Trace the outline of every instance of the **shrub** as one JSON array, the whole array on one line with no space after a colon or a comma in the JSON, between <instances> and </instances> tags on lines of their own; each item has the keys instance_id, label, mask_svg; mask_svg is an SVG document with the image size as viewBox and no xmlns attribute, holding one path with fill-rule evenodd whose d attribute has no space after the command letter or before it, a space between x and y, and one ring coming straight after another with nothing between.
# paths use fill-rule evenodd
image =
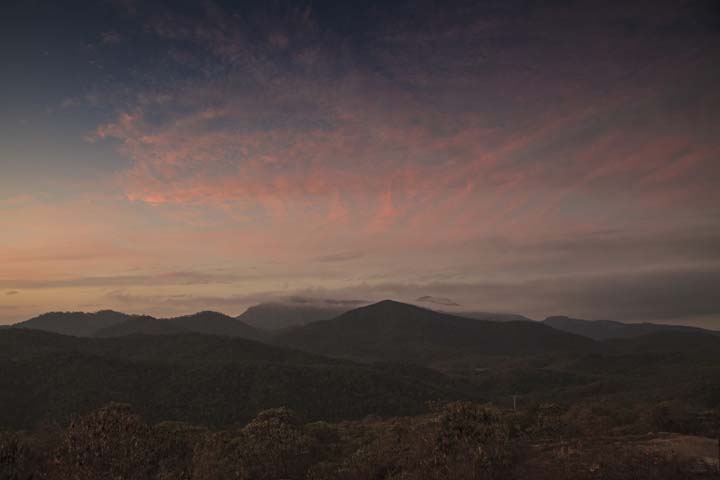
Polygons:
<instances>
[{"instance_id":1,"label":"shrub","mask_svg":"<svg viewBox=\"0 0 720 480\"><path fill-rule=\"evenodd\" d=\"M205 480L234 478L251 480L292 479L301 479L317 457L318 445L312 438L304 433L294 413L285 407L263 411L237 434L227 433L212 434L196 448L193 459L193 478Z\"/></svg>"},{"instance_id":2,"label":"shrub","mask_svg":"<svg viewBox=\"0 0 720 480\"><path fill-rule=\"evenodd\" d=\"M100 409L76 420L68 427L58 456L55 474L58 478L85 478L140 479L153 478L156 470L157 456L151 428L141 420L139 416L132 413L128 407L123 405L112 405Z\"/></svg>"},{"instance_id":3,"label":"shrub","mask_svg":"<svg viewBox=\"0 0 720 480\"><path fill-rule=\"evenodd\" d=\"M510 464L512 457L512 448L509 425L505 422L497 409L467 402L455 402L447 405L436 418L437 426L432 452L427 462L430 469L448 478L488 478L505 471Z\"/></svg>"},{"instance_id":4,"label":"shrub","mask_svg":"<svg viewBox=\"0 0 720 480\"><path fill-rule=\"evenodd\" d=\"M563 419L564 412L562 407L554 403L542 403L534 410L535 420L533 430L534 433L540 436L557 436L565 432L567 425Z\"/></svg>"}]
</instances>

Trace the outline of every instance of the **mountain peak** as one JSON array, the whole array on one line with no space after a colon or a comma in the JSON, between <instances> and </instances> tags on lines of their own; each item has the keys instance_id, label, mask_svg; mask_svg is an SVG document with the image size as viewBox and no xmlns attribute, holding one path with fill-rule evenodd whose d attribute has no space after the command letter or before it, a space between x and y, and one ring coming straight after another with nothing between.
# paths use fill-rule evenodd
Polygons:
<instances>
[{"instance_id":1,"label":"mountain peak","mask_svg":"<svg viewBox=\"0 0 720 480\"><path fill-rule=\"evenodd\" d=\"M592 340L559 331L535 322L485 322L442 313L393 300L385 300L349 311L333 319L315 322L282 334L277 337L280 343L326 355L365 360L398 361L416 363L427 363L435 360L472 355L566 351L592 348Z\"/></svg>"}]
</instances>

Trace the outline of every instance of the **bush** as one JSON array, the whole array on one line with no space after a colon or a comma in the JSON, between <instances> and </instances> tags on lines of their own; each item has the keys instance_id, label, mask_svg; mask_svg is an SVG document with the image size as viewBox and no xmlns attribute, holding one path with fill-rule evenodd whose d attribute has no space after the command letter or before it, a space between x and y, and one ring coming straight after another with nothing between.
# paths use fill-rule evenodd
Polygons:
<instances>
[{"instance_id":1,"label":"bush","mask_svg":"<svg viewBox=\"0 0 720 480\"><path fill-rule=\"evenodd\" d=\"M230 433L211 434L195 451L193 459L193 478L205 480L218 479L245 479L249 480L294 479L301 479L317 458L318 443L304 433L293 411L284 408L263 411L245 427L234 435Z\"/></svg>"},{"instance_id":2,"label":"bush","mask_svg":"<svg viewBox=\"0 0 720 480\"><path fill-rule=\"evenodd\" d=\"M146 424L125 405L111 405L73 421L66 431L52 474L52 478L64 479L68 478L87 479L102 478L136 480L155 478L160 457L151 427Z\"/></svg>"},{"instance_id":3,"label":"bush","mask_svg":"<svg viewBox=\"0 0 720 480\"><path fill-rule=\"evenodd\" d=\"M697 418L693 415L689 406L685 402L674 400L659 403L649 409L646 420L651 430L658 431L685 433L691 433L697 430L698 425Z\"/></svg>"},{"instance_id":4,"label":"bush","mask_svg":"<svg viewBox=\"0 0 720 480\"><path fill-rule=\"evenodd\" d=\"M512 458L511 429L497 409L467 402L455 402L447 405L436 418L437 428L432 452L427 462L430 469L444 475L448 478L485 478L492 477L506 470L510 464Z\"/></svg>"},{"instance_id":5,"label":"bush","mask_svg":"<svg viewBox=\"0 0 720 480\"><path fill-rule=\"evenodd\" d=\"M325 463L314 466L308 478L315 480L364 480L368 479L397 480L434 480L447 479L468 480L498 478L506 478L513 456L510 428L498 410L490 407L464 402L456 402L440 407L432 417L403 422L398 420L381 424L374 438L364 443L353 452L336 463Z\"/></svg>"},{"instance_id":6,"label":"bush","mask_svg":"<svg viewBox=\"0 0 720 480\"><path fill-rule=\"evenodd\" d=\"M535 408L533 413L535 418L534 425L531 432L538 436L545 437L549 436L552 437L566 433L567 425L563 418L564 411L562 407L554 403L544 403Z\"/></svg>"}]
</instances>

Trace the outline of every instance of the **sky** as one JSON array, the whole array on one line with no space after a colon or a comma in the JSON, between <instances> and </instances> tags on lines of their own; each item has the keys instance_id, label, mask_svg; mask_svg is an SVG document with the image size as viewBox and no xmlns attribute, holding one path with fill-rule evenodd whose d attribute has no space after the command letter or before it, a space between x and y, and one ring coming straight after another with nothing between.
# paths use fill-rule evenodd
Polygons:
<instances>
[{"instance_id":1,"label":"sky","mask_svg":"<svg viewBox=\"0 0 720 480\"><path fill-rule=\"evenodd\" d=\"M720 6L714 0L590 1L264 1L260 2L99 0L95 2L12 1L3 3L0 30L0 324L17 322L46 311L111 309L165 316L211 309L234 315L261 301L364 302L392 298L444 309L518 313L537 319L559 314L586 318L690 324L720 329Z\"/></svg>"}]
</instances>

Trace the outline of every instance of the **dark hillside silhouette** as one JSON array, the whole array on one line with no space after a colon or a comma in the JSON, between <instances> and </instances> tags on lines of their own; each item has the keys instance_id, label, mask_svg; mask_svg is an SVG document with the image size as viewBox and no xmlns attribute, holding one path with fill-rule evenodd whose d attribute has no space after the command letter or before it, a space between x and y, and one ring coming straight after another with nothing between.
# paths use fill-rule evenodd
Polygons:
<instances>
[{"instance_id":1,"label":"dark hillside silhouette","mask_svg":"<svg viewBox=\"0 0 720 480\"><path fill-rule=\"evenodd\" d=\"M257 329L238 319L217 312L209 311L202 311L195 314L171 318L164 320L179 328L191 332L204 334L246 338L259 340L265 338L265 335Z\"/></svg>"},{"instance_id":2,"label":"dark hillside silhouette","mask_svg":"<svg viewBox=\"0 0 720 480\"><path fill-rule=\"evenodd\" d=\"M43 314L23 322L17 323L14 327L41 330L67 335L80 336L92 336L101 329L113 326L133 318L134 316L110 310L104 310L93 313L77 312L51 312Z\"/></svg>"},{"instance_id":3,"label":"dark hillside silhouette","mask_svg":"<svg viewBox=\"0 0 720 480\"><path fill-rule=\"evenodd\" d=\"M206 311L184 316L160 319L145 315L131 315L108 310L93 313L75 312L55 312L44 314L13 326L19 328L39 330L82 337L111 337L142 334L151 335L171 335L183 333L198 333L260 340L265 338L265 334L239 320L217 312Z\"/></svg>"},{"instance_id":4,"label":"dark hillside silhouette","mask_svg":"<svg viewBox=\"0 0 720 480\"><path fill-rule=\"evenodd\" d=\"M509 313L499 313L475 311L459 311L457 312L446 312L446 313L458 316L480 320L501 322L506 321L533 321L533 320L522 315Z\"/></svg>"},{"instance_id":5,"label":"dark hillside silhouette","mask_svg":"<svg viewBox=\"0 0 720 480\"><path fill-rule=\"evenodd\" d=\"M80 338L23 329L0 330L0 430L32 427L45 422L67 422L75 414L86 412L110 402L132 403L151 421L178 420L217 425L245 422L262 409L283 405L290 406L308 418L332 420L360 418L369 414L402 415L422 412L427 401L480 397L468 385L435 372L417 367L359 365L241 339L192 334L164 336L137 335L114 338Z\"/></svg>"},{"instance_id":6,"label":"dark hillside silhouette","mask_svg":"<svg viewBox=\"0 0 720 480\"><path fill-rule=\"evenodd\" d=\"M586 320L562 316L552 316L545 319L542 323L557 329L599 340L604 340L616 338L628 338L663 332L709 333L711 334L720 335L720 332L689 326L663 324L645 323L625 323L616 321L602 320Z\"/></svg>"},{"instance_id":7,"label":"dark hillside silhouette","mask_svg":"<svg viewBox=\"0 0 720 480\"><path fill-rule=\"evenodd\" d=\"M630 338L614 339L603 342L604 346L612 353L623 353L680 352L696 354L715 353L720 359L720 336L704 331L664 331Z\"/></svg>"},{"instance_id":8,"label":"dark hillside silhouette","mask_svg":"<svg viewBox=\"0 0 720 480\"><path fill-rule=\"evenodd\" d=\"M158 320L152 317L144 316L137 316L120 323L99 330L93 335L97 337L116 337L130 335L138 335L142 334L149 335L171 335L189 332L184 329L174 325L170 322Z\"/></svg>"},{"instance_id":9,"label":"dark hillside silhouette","mask_svg":"<svg viewBox=\"0 0 720 480\"><path fill-rule=\"evenodd\" d=\"M275 338L278 343L325 355L365 360L381 360L423 363L471 354L520 354L587 350L594 348L594 342L589 339L557 330L535 322L525 321L496 322L470 319L437 312L412 305L389 300L381 302L347 312L334 319L316 322L281 333Z\"/></svg>"}]
</instances>

